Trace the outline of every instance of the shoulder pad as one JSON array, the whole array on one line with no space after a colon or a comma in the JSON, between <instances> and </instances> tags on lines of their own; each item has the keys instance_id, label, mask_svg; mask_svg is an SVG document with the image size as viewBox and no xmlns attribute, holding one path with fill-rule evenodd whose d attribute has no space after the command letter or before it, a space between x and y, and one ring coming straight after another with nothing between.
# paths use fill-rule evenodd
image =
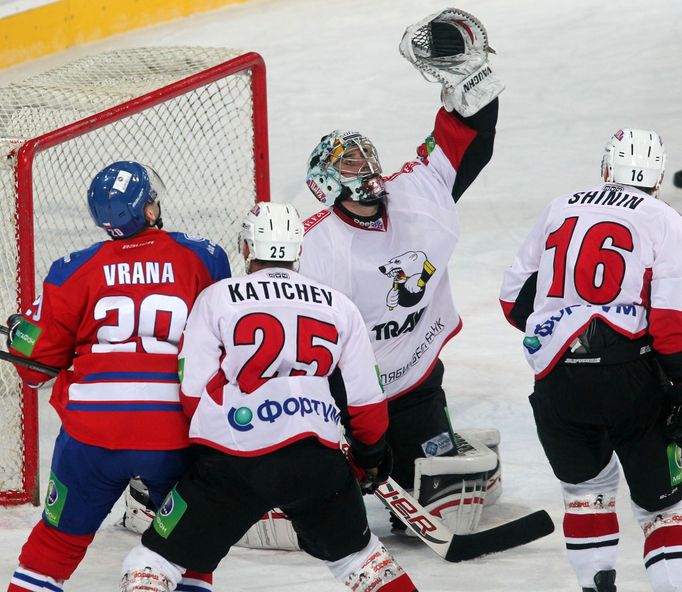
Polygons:
<instances>
[{"instance_id":1,"label":"shoulder pad","mask_svg":"<svg viewBox=\"0 0 682 592\"><path fill-rule=\"evenodd\" d=\"M209 272L214 281L230 277L231 273L229 262L226 253L222 247L209 239L180 232L169 232L168 234L179 244L189 249L199 257Z\"/></svg>"},{"instance_id":2,"label":"shoulder pad","mask_svg":"<svg viewBox=\"0 0 682 592\"><path fill-rule=\"evenodd\" d=\"M54 285L61 286L79 269L86 263L95 256L100 249L110 241L104 241L96 243L85 249L71 253L57 260L52 264L45 281Z\"/></svg>"}]
</instances>

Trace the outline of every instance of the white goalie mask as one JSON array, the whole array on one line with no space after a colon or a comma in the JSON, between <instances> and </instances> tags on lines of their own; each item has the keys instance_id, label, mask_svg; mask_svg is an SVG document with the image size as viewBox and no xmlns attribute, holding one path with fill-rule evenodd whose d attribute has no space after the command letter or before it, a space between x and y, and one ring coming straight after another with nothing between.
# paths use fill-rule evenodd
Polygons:
<instances>
[{"instance_id":1,"label":"white goalie mask","mask_svg":"<svg viewBox=\"0 0 682 592\"><path fill-rule=\"evenodd\" d=\"M326 205L331 205L338 199L348 199L364 204L374 204L387 195L381 167L376 149L370 140L358 132L344 132L336 130L322 138L310 156L306 180L306 184L317 199Z\"/></svg>"},{"instance_id":2,"label":"white goalie mask","mask_svg":"<svg viewBox=\"0 0 682 592\"><path fill-rule=\"evenodd\" d=\"M246 259L247 272L253 259L286 263L296 263L300 256L303 237L303 226L297 211L293 205L287 203L259 202L250 211L244 219L239 237L239 249L242 253L244 241L248 245L249 253Z\"/></svg>"},{"instance_id":3,"label":"white goalie mask","mask_svg":"<svg viewBox=\"0 0 682 592\"><path fill-rule=\"evenodd\" d=\"M654 131L624 128L615 133L606 145L601 168L602 176L605 181L652 189L656 192L662 183L665 169L666 155L662 141L658 134Z\"/></svg>"}]
</instances>

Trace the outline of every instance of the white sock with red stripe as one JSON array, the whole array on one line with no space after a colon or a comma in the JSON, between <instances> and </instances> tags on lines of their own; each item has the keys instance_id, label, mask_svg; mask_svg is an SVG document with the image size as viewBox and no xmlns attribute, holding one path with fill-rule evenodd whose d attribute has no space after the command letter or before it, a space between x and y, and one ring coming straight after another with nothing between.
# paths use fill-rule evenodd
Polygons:
<instances>
[{"instance_id":1,"label":"white sock with red stripe","mask_svg":"<svg viewBox=\"0 0 682 592\"><path fill-rule=\"evenodd\" d=\"M369 543L364 549L333 562L325 562L336 579L342 582L354 592L417 592L416 588L407 574L386 549L376 536L372 534Z\"/></svg>"},{"instance_id":2,"label":"white sock with red stripe","mask_svg":"<svg viewBox=\"0 0 682 592\"><path fill-rule=\"evenodd\" d=\"M568 559L575 572L580 586L591 589L594 585L594 576L598 571L615 569L618 552L619 528L616 512L616 496L620 473L618 464L614 455L608 465L594 478L579 484L562 483L565 505L565 511L563 527Z\"/></svg>"},{"instance_id":3,"label":"white sock with red stripe","mask_svg":"<svg viewBox=\"0 0 682 592\"><path fill-rule=\"evenodd\" d=\"M644 532L645 537L643 558L649 580L654 592L673 592L682 591L682 502L659 512L649 512L633 503L633 511Z\"/></svg>"},{"instance_id":4,"label":"white sock with red stripe","mask_svg":"<svg viewBox=\"0 0 682 592\"><path fill-rule=\"evenodd\" d=\"M188 569L183 575L182 580L177 584L176 592L212 592L213 590L212 582L213 578L213 574L200 572Z\"/></svg>"},{"instance_id":5,"label":"white sock with red stripe","mask_svg":"<svg viewBox=\"0 0 682 592\"><path fill-rule=\"evenodd\" d=\"M61 592L63 589L63 582L54 579L48 576L27 569L20 566L14 572L9 585L7 592Z\"/></svg>"}]
</instances>

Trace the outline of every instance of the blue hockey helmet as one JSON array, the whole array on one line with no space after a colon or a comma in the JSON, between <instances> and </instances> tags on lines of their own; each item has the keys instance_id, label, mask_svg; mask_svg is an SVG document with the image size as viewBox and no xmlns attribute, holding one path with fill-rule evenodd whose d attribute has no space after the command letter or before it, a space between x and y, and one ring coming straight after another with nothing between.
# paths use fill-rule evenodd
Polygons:
<instances>
[{"instance_id":1,"label":"blue hockey helmet","mask_svg":"<svg viewBox=\"0 0 682 592\"><path fill-rule=\"evenodd\" d=\"M91 215L96 225L102 228L114 239L128 238L149 225L145 217L145 205L159 201L165 193L165 187L159 176L151 167L132 161L120 161L109 165L96 174L91 183L88 192L88 204ZM162 224L160 216L154 225L161 228Z\"/></svg>"}]
</instances>

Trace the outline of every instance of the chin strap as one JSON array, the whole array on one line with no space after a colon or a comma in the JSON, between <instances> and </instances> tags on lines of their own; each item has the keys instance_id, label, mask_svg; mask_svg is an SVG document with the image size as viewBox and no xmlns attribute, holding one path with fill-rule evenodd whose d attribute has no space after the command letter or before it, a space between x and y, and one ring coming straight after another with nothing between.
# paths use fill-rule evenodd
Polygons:
<instances>
[{"instance_id":1,"label":"chin strap","mask_svg":"<svg viewBox=\"0 0 682 592\"><path fill-rule=\"evenodd\" d=\"M158 229L162 229L163 227L163 223L161 211L161 204L160 199L157 203L159 208L159 213L154 224L150 226L154 226L158 228Z\"/></svg>"}]
</instances>

